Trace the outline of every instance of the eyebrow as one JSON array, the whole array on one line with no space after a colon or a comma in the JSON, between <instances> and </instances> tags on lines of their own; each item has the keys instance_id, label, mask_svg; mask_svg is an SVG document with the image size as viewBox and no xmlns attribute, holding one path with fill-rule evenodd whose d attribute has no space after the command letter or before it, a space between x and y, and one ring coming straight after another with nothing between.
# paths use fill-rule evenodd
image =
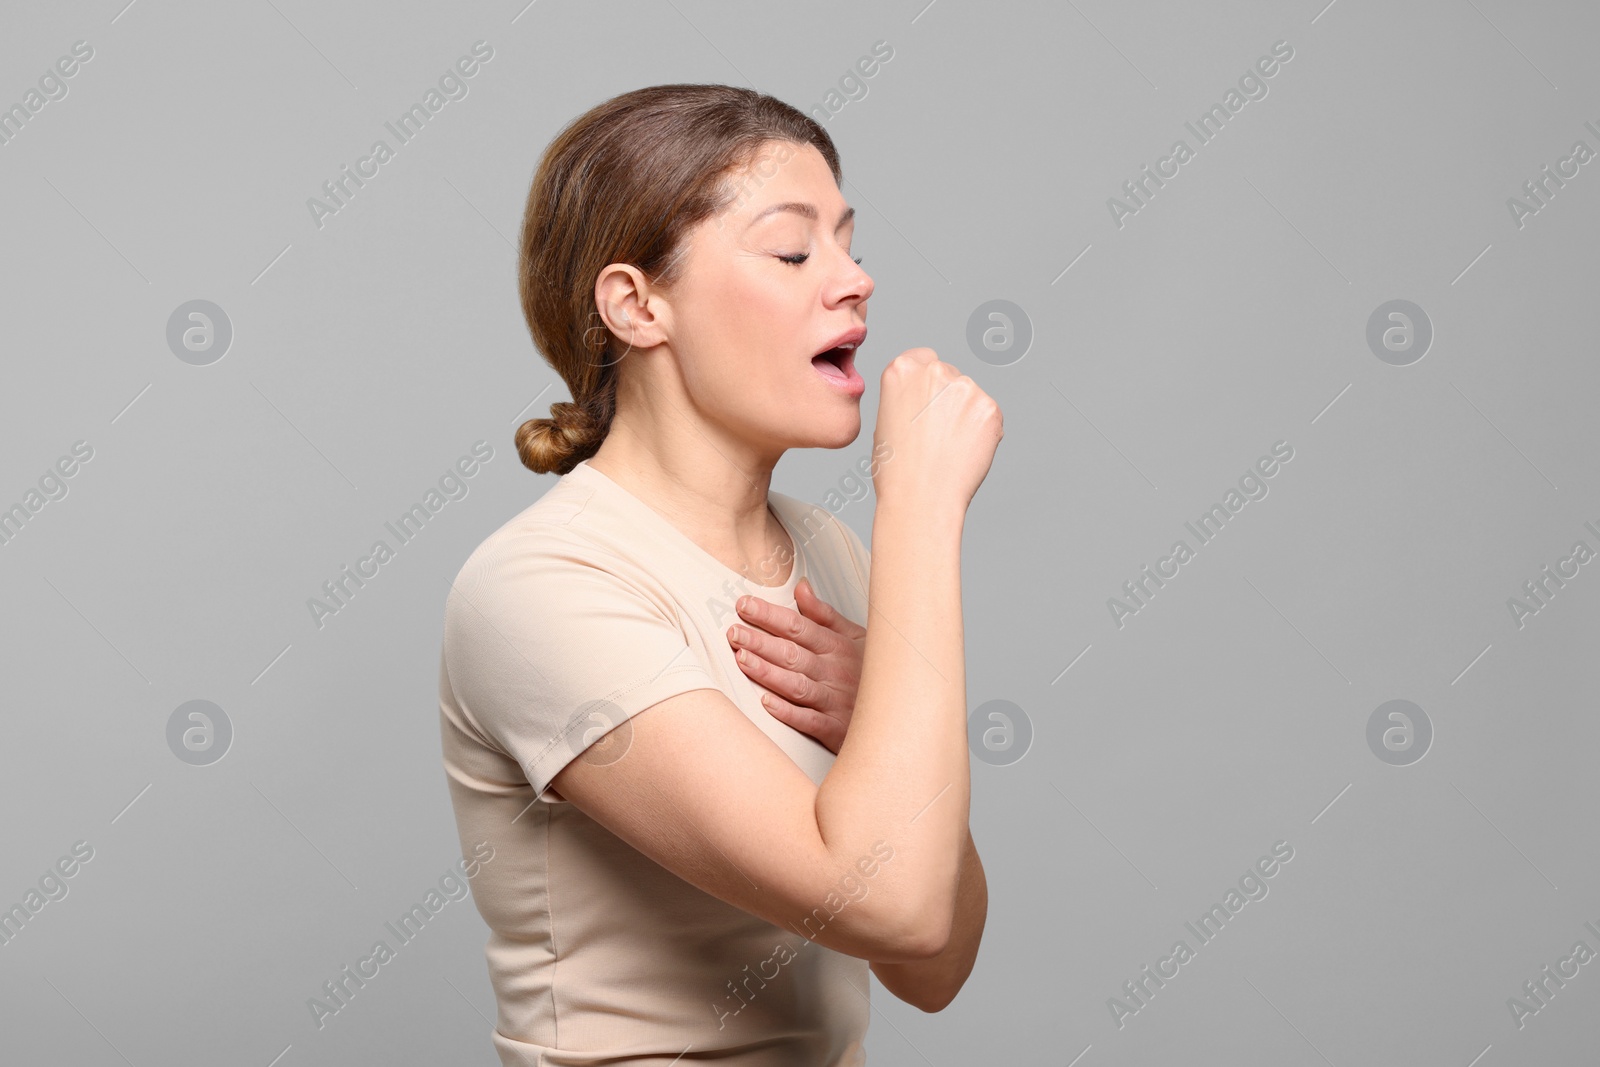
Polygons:
<instances>
[{"instance_id":1,"label":"eyebrow","mask_svg":"<svg viewBox=\"0 0 1600 1067\"><path fill-rule=\"evenodd\" d=\"M756 215L749 224L750 228L769 215L784 211L792 212L814 221L819 217L815 207L807 203L799 202L784 202L771 205ZM855 216L855 208L847 207L841 215L835 228L841 228Z\"/></svg>"}]
</instances>

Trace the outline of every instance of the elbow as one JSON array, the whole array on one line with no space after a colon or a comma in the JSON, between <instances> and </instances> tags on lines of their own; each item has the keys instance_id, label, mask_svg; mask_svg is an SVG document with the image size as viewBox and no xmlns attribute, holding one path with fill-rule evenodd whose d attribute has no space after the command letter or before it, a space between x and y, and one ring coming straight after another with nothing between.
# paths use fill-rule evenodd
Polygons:
<instances>
[{"instance_id":1,"label":"elbow","mask_svg":"<svg viewBox=\"0 0 1600 1067\"><path fill-rule=\"evenodd\" d=\"M952 934L954 915L953 906L921 906L912 909L900 918L890 939L890 950L902 961L930 959L943 953L949 945ZM922 1010L938 1010L945 1005L941 1004L938 1008Z\"/></svg>"},{"instance_id":2,"label":"elbow","mask_svg":"<svg viewBox=\"0 0 1600 1067\"><path fill-rule=\"evenodd\" d=\"M941 992L936 995L927 995L908 1001L912 1006L925 1013L930 1014L941 1012L953 1001L958 990L952 989L945 992Z\"/></svg>"},{"instance_id":3,"label":"elbow","mask_svg":"<svg viewBox=\"0 0 1600 1067\"><path fill-rule=\"evenodd\" d=\"M951 935L950 924L934 925L924 921L918 930L911 934L907 944L907 950L917 959L928 959L941 955L948 947Z\"/></svg>"}]
</instances>

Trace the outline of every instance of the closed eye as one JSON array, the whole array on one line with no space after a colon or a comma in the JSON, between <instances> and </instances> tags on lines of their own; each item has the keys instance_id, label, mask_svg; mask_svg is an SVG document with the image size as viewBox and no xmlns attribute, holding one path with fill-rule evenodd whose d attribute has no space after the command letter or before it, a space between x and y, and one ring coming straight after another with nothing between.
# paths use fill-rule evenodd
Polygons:
<instances>
[{"instance_id":1,"label":"closed eye","mask_svg":"<svg viewBox=\"0 0 1600 1067\"><path fill-rule=\"evenodd\" d=\"M809 257L809 253L798 253L789 255L779 255L776 257L787 263L798 265L804 263ZM862 257L854 257L853 261L859 266L862 262Z\"/></svg>"}]
</instances>

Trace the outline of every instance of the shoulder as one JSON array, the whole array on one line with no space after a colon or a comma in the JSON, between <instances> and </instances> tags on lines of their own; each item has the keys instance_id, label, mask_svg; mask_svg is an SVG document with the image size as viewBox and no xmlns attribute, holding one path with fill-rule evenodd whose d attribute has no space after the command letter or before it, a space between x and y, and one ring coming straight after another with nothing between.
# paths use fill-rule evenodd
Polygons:
<instances>
[{"instance_id":1,"label":"shoulder","mask_svg":"<svg viewBox=\"0 0 1600 1067\"><path fill-rule=\"evenodd\" d=\"M626 587L629 564L605 535L601 520L590 507L593 489L563 479L537 500L487 535L469 554L452 580L446 617L526 610L530 603L569 604L569 593L599 586Z\"/></svg>"}]
</instances>

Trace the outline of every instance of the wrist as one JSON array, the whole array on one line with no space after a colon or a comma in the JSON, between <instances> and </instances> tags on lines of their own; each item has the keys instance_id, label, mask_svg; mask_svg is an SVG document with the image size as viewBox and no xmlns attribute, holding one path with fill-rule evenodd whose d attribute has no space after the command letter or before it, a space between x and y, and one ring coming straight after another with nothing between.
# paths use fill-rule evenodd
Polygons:
<instances>
[{"instance_id":1,"label":"wrist","mask_svg":"<svg viewBox=\"0 0 1600 1067\"><path fill-rule=\"evenodd\" d=\"M915 531L918 538L949 542L959 547L964 526L965 509L946 494L935 497L918 498L909 494L897 495L892 494L888 496L879 495L874 513L873 534L875 546L881 530L894 531L901 529Z\"/></svg>"}]
</instances>

